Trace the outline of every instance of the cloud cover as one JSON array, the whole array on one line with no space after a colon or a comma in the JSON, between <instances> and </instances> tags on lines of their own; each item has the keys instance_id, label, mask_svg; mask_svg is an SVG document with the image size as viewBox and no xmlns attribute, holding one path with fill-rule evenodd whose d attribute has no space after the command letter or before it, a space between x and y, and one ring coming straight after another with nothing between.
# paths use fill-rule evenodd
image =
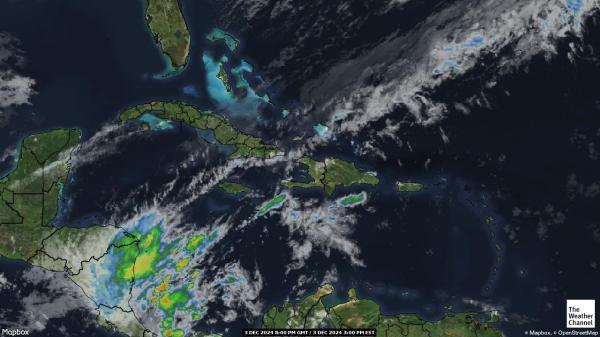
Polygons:
<instances>
[{"instance_id":1,"label":"cloud cover","mask_svg":"<svg viewBox=\"0 0 600 337\"><path fill-rule=\"evenodd\" d=\"M26 60L23 52L19 47L19 41L8 33L0 32L0 116L1 118L7 108L13 107L26 104L30 104L30 97L35 94L34 87L36 81L31 78L23 75L18 72L23 66Z\"/></svg>"}]
</instances>

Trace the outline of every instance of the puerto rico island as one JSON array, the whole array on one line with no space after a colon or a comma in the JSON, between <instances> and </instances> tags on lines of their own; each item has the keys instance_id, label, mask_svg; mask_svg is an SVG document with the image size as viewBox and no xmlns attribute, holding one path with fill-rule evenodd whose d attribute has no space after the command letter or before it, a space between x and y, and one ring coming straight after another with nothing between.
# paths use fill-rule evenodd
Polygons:
<instances>
[{"instance_id":1,"label":"puerto rico island","mask_svg":"<svg viewBox=\"0 0 600 337\"><path fill-rule=\"evenodd\" d=\"M397 191L402 192L418 192L422 190L423 189L423 185L419 183L411 182L398 182L397 181L396 186Z\"/></svg>"}]
</instances>

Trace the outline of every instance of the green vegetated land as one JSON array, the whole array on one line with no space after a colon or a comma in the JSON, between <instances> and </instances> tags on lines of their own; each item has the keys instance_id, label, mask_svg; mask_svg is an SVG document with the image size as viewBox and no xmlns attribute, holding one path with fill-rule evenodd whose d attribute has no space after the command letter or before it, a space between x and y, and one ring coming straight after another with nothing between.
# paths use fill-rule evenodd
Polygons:
<instances>
[{"instance_id":1,"label":"green vegetated land","mask_svg":"<svg viewBox=\"0 0 600 337\"><path fill-rule=\"evenodd\" d=\"M396 187L399 192L417 192L422 190L423 189L423 185L419 183L411 182L396 182Z\"/></svg>"},{"instance_id":2,"label":"green vegetated land","mask_svg":"<svg viewBox=\"0 0 600 337\"><path fill-rule=\"evenodd\" d=\"M319 187L324 188L326 194L331 195L337 186L350 186L354 184L368 184L374 186L379 183L378 178L372 173L356 168L354 163L347 162L336 158L329 158L322 161L317 161L310 158L302 158L299 162L308 167L308 174L313 181L307 182L303 182L287 181L283 184L288 187L298 187L302 188Z\"/></svg>"},{"instance_id":3,"label":"green vegetated land","mask_svg":"<svg viewBox=\"0 0 600 337\"><path fill-rule=\"evenodd\" d=\"M181 10L181 0L147 0L146 15L147 24L155 39L164 53L169 57L174 68L180 68L186 65L189 56L190 38L190 34Z\"/></svg>"},{"instance_id":4,"label":"green vegetated land","mask_svg":"<svg viewBox=\"0 0 600 337\"><path fill-rule=\"evenodd\" d=\"M22 141L20 149L20 156L14 170L0 180L0 238L0 255L14 259L27 260L34 256L41 247L43 239L50 236L56 229L49 226L50 222L54 219L58 211L59 198L68 173L71 152L79 143L81 136L80 131L73 129L58 129L47 132L28 136Z\"/></svg>"},{"instance_id":5,"label":"green vegetated land","mask_svg":"<svg viewBox=\"0 0 600 337\"><path fill-rule=\"evenodd\" d=\"M432 322L425 321L413 314L405 314L394 316L385 316L381 314L380 307L377 303L371 300L357 298L356 293L352 288L348 293L350 301L329 307L323 303L323 299L334 292L332 285L324 285L318 289L316 293L307 297L301 301L271 308L262 318L262 327L272 329L296 328L294 329L329 327L334 328L377 329L377 336L386 337L445 337L450 336L471 337L503 337L502 332L494 325L498 317L492 313L489 319L481 319L479 314L473 313L447 313L442 319Z\"/></svg>"},{"instance_id":6,"label":"green vegetated land","mask_svg":"<svg viewBox=\"0 0 600 337\"><path fill-rule=\"evenodd\" d=\"M231 158L269 158L274 157L277 153L277 149L274 145L264 144L260 138L251 136L243 132L236 128L224 117L209 111L202 111L196 107L182 102L152 102L150 103L140 104L127 109L120 114L120 120L124 123L130 120L136 119L145 113L150 113L155 115L160 118L177 122L182 122L196 129L213 131L216 139L220 143L224 145L232 145L236 147L236 151L231 156Z\"/></svg>"},{"instance_id":7,"label":"green vegetated land","mask_svg":"<svg viewBox=\"0 0 600 337\"><path fill-rule=\"evenodd\" d=\"M224 85L227 92L232 92L232 89L231 82L223 64L221 64L219 72L217 75L217 77L223 84Z\"/></svg>"},{"instance_id":8,"label":"green vegetated land","mask_svg":"<svg viewBox=\"0 0 600 337\"><path fill-rule=\"evenodd\" d=\"M244 185L238 183L228 182L227 181L216 185L224 191L231 194L240 194L247 193L251 191L251 189Z\"/></svg>"},{"instance_id":9,"label":"green vegetated land","mask_svg":"<svg viewBox=\"0 0 600 337\"><path fill-rule=\"evenodd\" d=\"M48 132L31 135L22 141L19 158L14 170L0 180L0 238L0 255L7 258L25 261L52 271L66 271L71 275L78 274L81 269L81 262L94 257L98 258L105 254L108 246L108 242L120 229L110 226L94 226L86 228L55 227L49 226L57 215L62 188L69 173L71 152L80 143L81 133L75 129L57 129Z\"/></svg>"},{"instance_id":10,"label":"green vegetated land","mask_svg":"<svg viewBox=\"0 0 600 337\"><path fill-rule=\"evenodd\" d=\"M240 45L240 41L236 37L229 33L215 27L206 37L207 39L212 42L220 41L224 41L227 46L232 52L237 50Z\"/></svg>"},{"instance_id":11,"label":"green vegetated land","mask_svg":"<svg viewBox=\"0 0 600 337\"><path fill-rule=\"evenodd\" d=\"M79 144L81 136L79 130L59 129L29 136L23 140L20 149L20 156L14 169L0 180L0 256L23 261L50 271L65 272L68 276L99 309L98 321L101 325L115 329L128 336L143 336L148 332L139 322L128 305L129 293L134 280L140 280L159 273L155 268L159 259L168 257L168 252L161 252L160 227L154 227L150 233L128 232L116 226L94 226L82 228L63 227L57 228L50 225L57 213L63 184L67 179L72 151ZM114 272L113 280L116 286L122 286L125 291L120 294L116 292L114 311L100 311L100 306L108 306L99 300L106 299L98 295L98 282L103 282L102 276L96 275L96 269L99 274ZM179 300L179 291L166 294L167 300L160 299L159 307L169 314ZM204 235L192 236L185 247L188 254L200 246L204 240ZM107 254L119 259L116 270L108 269L101 262ZM175 268L189 264L189 257L176 262ZM184 336L178 334L173 330L172 336Z\"/></svg>"}]
</instances>

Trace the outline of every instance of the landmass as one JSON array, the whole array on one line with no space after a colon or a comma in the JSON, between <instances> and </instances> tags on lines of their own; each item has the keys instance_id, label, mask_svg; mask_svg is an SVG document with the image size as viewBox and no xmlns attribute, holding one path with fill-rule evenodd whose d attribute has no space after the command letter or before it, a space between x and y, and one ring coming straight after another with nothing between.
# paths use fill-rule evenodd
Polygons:
<instances>
[{"instance_id":1,"label":"landmass","mask_svg":"<svg viewBox=\"0 0 600 337\"><path fill-rule=\"evenodd\" d=\"M220 41L224 41L228 48L233 52L237 50L241 42L231 34L220 29L215 28L205 36L209 41L213 42Z\"/></svg>"},{"instance_id":2,"label":"landmass","mask_svg":"<svg viewBox=\"0 0 600 337\"><path fill-rule=\"evenodd\" d=\"M423 189L423 185L419 183L409 182L396 182L396 187L399 192L417 192L422 190Z\"/></svg>"},{"instance_id":3,"label":"landmass","mask_svg":"<svg viewBox=\"0 0 600 337\"><path fill-rule=\"evenodd\" d=\"M51 226L58 212L61 192L69 173L71 153L80 142L81 134L77 129L59 129L28 136L21 142L19 158L14 169L0 180L0 234L5 240L0 241L0 255L12 259L24 261L51 271L64 272L95 305L98 311L98 323L132 337L158 334L164 337L191 335L193 325L204 317L207 310L205 294L202 288L211 289L217 285L225 287L245 282L241 276L228 268L222 277L210 280L194 268L196 264L205 259L205 252L222 235L216 230L192 233L170 237L168 225L160 214L150 213L120 226L111 225L76 228ZM270 309L261 320L264 328L309 328L324 327L347 328L375 328L381 336L468 336L502 337L501 332L494 327L492 320L481 320L475 313L448 313L439 321L427 322L414 315L385 316L381 314L379 305L373 301L359 299L353 289L349 293L349 302L327 307L321 300L334 292L332 285L324 285L314 294L297 303L290 303ZM331 186L329 192L339 184L366 183L377 184L377 178L358 169L352 164L335 159L320 162L304 160L312 175L320 178L321 186ZM258 212L262 215L283 204L289 196L283 192L262 205ZM340 201L349 205L364 200L365 194L348 195Z\"/></svg>"},{"instance_id":4,"label":"landmass","mask_svg":"<svg viewBox=\"0 0 600 337\"><path fill-rule=\"evenodd\" d=\"M187 64L189 56L190 40L190 36L188 28L184 19L180 0L147 0L146 15L146 20L149 28L156 42L160 47L163 53L168 56L174 68L178 69L183 67Z\"/></svg>"},{"instance_id":5,"label":"landmass","mask_svg":"<svg viewBox=\"0 0 600 337\"><path fill-rule=\"evenodd\" d=\"M150 213L121 227L111 225L80 228L50 226L58 211L61 192L69 172L70 155L79 142L82 134L76 129L59 129L24 137L20 147L20 155L15 168L0 180L0 238L0 255L10 259L19 260L56 272L64 272L95 305L98 311L98 323L132 337L144 336L151 332L165 336L183 336L190 333L193 322L201 320L207 310L202 292L194 286L201 272L194 270L194 263L203 258L204 251L219 238L219 232L193 233L178 238L168 237L165 220L158 215ZM241 281L237 275L226 273L222 278L207 283L208 288L222 283L233 284ZM153 313L151 317L144 316L149 310Z\"/></svg>"},{"instance_id":6,"label":"landmass","mask_svg":"<svg viewBox=\"0 0 600 337\"><path fill-rule=\"evenodd\" d=\"M355 164L334 158L329 158L322 161L317 161L306 157L299 160L300 163L308 167L308 174L312 180L308 182L284 181L284 185L291 188L296 187L302 188L319 187L324 188L326 195L331 195L337 186L350 186L356 184L366 184L374 186L380 182L375 174L355 167Z\"/></svg>"},{"instance_id":7,"label":"landmass","mask_svg":"<svg viewBox=\"0 0 600 337\"><path fill-rule=\"evenodd\" d=\"M222 64L221 63L219 71L217 75L217 78L222 82L225 87L225 89L227 92L231 92L233 90L232 89L228 74L227 73L224 65Z\"/></svg>"},{"instance_id":8,"label":"landmass","mask_svg":"<svg viewBox=\"0 0 600 337\"><path fill-rule=\"evenodd\" d=\"M277 155L278 150L275 146L263 143L261 139L247 134L234 127L226 118L209 111L203 111L192 105L181 102L163 102L159 101L136 105L127 109L120 113L120 119L122 123L140 118L143 114L151 114L164 120L169 120L175 122L181 122L199 130L207 130L213 132L217 141L224 145L235 145L236 151L229 157L233 159L238 158L271 158Z\"/></svg>"},{"instance_id":9,"label":"landmass","mask_svg":"<svg viewBox=\"0 0 600 337\"><path fill-rule=\"evenodd\" d=\"M58 211L58 201L69 170L69 163L71 152L79 143L81 135L80 131L73 129L58 129L44 133L31 135L22 140L20 148L20 154L15 169L0 180L0 238L0 255L11 259L28 260L33 257L42 246L42 240L54 233L56 229L48 225L54 219Z\"/></svg>"},{"instance_id":10,"label":"landmass","mask_svg":"<svg viewBox=\"0 0 600 337\"><path fill-rule=\"evenodd\" d=\"M240 194L247 193L251 191L251 189L244 185L238 183L228 182L227 181L216 185L224 191L231 194Z\"/></svg>"},{"instance_id":11,"label":"landmass","mask_svg":"<svg viewBox=\"0 0 600 337\"><path fill-rule=\"evenodd\" d=\"M262 318L261 323L262 328L273 329L281 329L290 328L297 329L325 327L343 329L377 329L377 336L397 337L445 337L449 336L472 337L503 337L502 333L495 325L497 318L496 313L491 313L489 319L482 319L480 314L474 313L447 313L440 320L432 322L426 321L413 314L403 314L395 316L388 316L382 315L379 304L371 300L358 298L355 290L351 289L348 293L349 301L333 306L326 306L322 300L333 293L334 289L331 285L324 285L318 289L316 293L305 298L299 302L293 302L271 308Z\"/></svg>"}]
</instances>

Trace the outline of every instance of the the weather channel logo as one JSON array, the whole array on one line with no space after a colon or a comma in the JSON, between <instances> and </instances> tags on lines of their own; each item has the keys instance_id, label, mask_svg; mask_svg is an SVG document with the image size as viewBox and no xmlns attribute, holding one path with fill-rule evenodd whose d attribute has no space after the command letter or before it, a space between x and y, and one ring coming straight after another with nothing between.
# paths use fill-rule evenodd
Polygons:
<instances>
[{"instance_id":1,"label":"the weather channel logo","mask_svg":"<svg viewBox=\"0 0 600 337\"><path fill-rule=\"evenodd\" d=\"M595 313L595 300L567 300L566 307L566 312L567 328L595 328L595 322L596 318Z\"/></svg>"}]
</instances>

